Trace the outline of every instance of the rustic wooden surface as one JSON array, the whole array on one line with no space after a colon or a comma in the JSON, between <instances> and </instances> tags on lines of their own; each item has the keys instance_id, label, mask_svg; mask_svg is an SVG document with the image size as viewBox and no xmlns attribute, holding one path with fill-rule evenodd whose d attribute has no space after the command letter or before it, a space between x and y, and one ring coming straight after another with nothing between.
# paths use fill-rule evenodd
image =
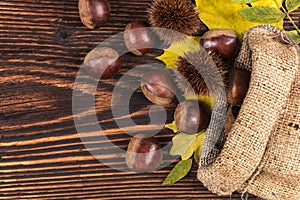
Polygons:
<instances>
[{"instance_id":1,"label":"rustic wooden surface","mask_svg":"<svg viewBox=\"0 0 300 200\"><path fill-rule=\"evenodd\" d=\"M0 0L0 7L0 148L0 199L141 199L145 198L156 199L230 199L229 197L218 197L207 190L196 180L196 165L186 178L172 186L162 186L161 183L175 163L149 174L139 174L118 171L106 166L93 157L83 144L75 128L72 112L72 89L76 75L85 55L98 44L109 37L122 31L128 22L138 19L146 19L146 11L151 1L131 0L111 0L112 16L106 26L96 30L89 30L80 23L76 0ZM99 84L96 97L97 115L100 123L107 131L112 142L120 148L125 149L130 137L120 130L111 119L110 104L110 95L114 85L120 76L113 80L109 80ZM140 126L130 127L138 132L149 122L147 111L150 104L138 90L133 96L133 103L131 111L136 122ZM138 64L150 62L158 62L151 58L159 52L153 52L138 58L130 54L122 56L123 67L121 75ZM173 135L170 131L164 129L156 136L164 143L168 143ZM170 106L168 110L168 121L171 121L174 107ZM296 22L300 22L297 13L292 15ZM231 199L241 199L239 194L234 194Z\"/></svg>"}]
</instances>

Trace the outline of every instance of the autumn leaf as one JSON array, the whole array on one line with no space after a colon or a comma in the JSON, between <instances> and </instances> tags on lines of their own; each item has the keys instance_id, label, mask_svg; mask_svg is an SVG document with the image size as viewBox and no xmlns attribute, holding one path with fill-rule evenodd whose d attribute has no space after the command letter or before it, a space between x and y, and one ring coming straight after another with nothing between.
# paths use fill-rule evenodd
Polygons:
<instances>
[{"instance_id":1,"label":"autumn leaf","mask_svg":"<svg viewBox=\"0 0 300 200\"><path fill-rule=\"evenodd\" d=\"M194 159L197 164L199 164L200 160L200 156L202 148L202 145L201 147L197 149L194 153Z\"/></svg>"},{"instance_id":2,"label":"autumn leaf","mask_svg":"<svg viewBox=\"0 0 300 200\"><path fill-rule=\"evenodd\" d=\"M200 37L195 37L191 36L193 37L187 37L186 40L176 43L170 45L170 47L164 50L164 53L160 56L159 56L156 58L164 62L168 68L173 69L175 69L176 65L175 67L176 61L177 61L179 56L183 56L185 52L196 50L200 48Z\"/></svg>"},{"instance_id":3,"label":"autumn leaf","mask_svg":"<svg viewBox=\"0 0 300 200\"><path fill-rule=\"evenodd\" d=\"M279 9L281 8L284 1L285 0L260 0L262 1L258 1L254 3L252 3L250 4L254 7L258 7L262 6L271 7Z\"/></svg>"},{"instance_id":4,"label":"autumn leaf","mask_svg":"<svg viewBox=\"0 0 300 200\"><path fill-rule=\"evenodd\" d=\"M278 8L262 6L258 7L254 7L244 8L238 12L248 20L252 22L271 23L277 23L284 20L285 14L281 12Z\"/></svg>"},{"instance_id":5,"label":"autumn leaf","mask_svg":"<svg viewBox=\"0 0 300 200\"><path fill-rule=\"evenodd\" d=\"M189 160L183 160L179 161L168 175L162 184L164 185L169 184L173 184L181 179L187 175L191 168L192 164L192 159L187 159Z\"/></svg>"},{"instance_id":6,"label":"autumn leaf","mask_svg":"<svg viewBox=\"0 0 300 200\"><path fill-rule=\"evenodd\" d=\"M230 29L236 31L240 37L250 28L262 24L259 22L250 22L239 13L240 10L248 7L246 4L236 3L229 0L196 0L196 10L199 11L199 16L203 23L207 25L209 29L214 29L219 28ZM278 27L283 30L283 21L276 23L271 24ZM258 4L266 1L259 1L252 4ZM268 2L271 0L265 0Z\"/></svg>"},{"instance_id":7,"label":"autumn leaf","mask_svg":"<svg viewBox=\"0 0 300 200\"><path fill-rule=\"evenodd\" d=\"M190 147L197 135L193 134L194 135L181 133L172 138L173 145L170 151L170 155L176 156L174 155L180 155L182 158L182 160L186 160L190 158L192 155L194 151Z\"/></svg>"},{"instance_id":8,"label":"autumn leaf","mask_svg":"<svg viewBox=\"0 0 300 200\"><path fill-rule=\"evenodd\" d=\"M286 0L285 4L288 11L289 12L291 12L297 10L297 9L300 5L300 0Z\"/></svg>"},{"instance_id":9,"label":"autumn leaf","mask_svg":"<svg viewBox=\"0 0 300 200\"><path fill-rule=\"evenodd\" d=\"M286 34L293 40L295 40L293 41L297 44L300 44L300 36L297 31L298 30L294 30L292 31L287 31Z\"/></svg>"},{"instance_id":10,"label":"autumn leaf","mask_svg":"<svg viewBox=\"0 0 300 200\"><path fill-rule=\"evenodd\" d=\"M187 134L181 133L173 137L172 142L173 140L173 145L170 151L170 155L180 155L182 160L186 160L190 158L197 149L201 148L204 140L205 135L205 131L202 131L202 132L195 134Z\"/></svg>"},{"instance_id":11,"label":"autumn leaf","mask_svg":"<svg viewBox=\"0 0 300 200\"><path fill-rule=\"evenodd\" d=\"M179 131L176 125L175 121L171 122L173 123L167 124L166 123L165 127L171 130L175 133L177 133Z\"/></svg>"},{"instance_id":12,"label":"autumn leaf","mask_svg":"<svg viewBox=\"0 0 300 200\"><path fill-rule=\"evenodd\" d=\"M190 149L192 149L194 154L200 149L201 151L202 147L205 137L205 132L204 132L197 134L197 135L193 141L190 147Z\"/></svg>"},{"instance_id":13,"label":"autumn leaf","mask_svg":"<svg viewBox=\"0 0 300 200\"><path fill-rule=\"evenodd\" d=\"M232 0L232 2L241 3L252 3L257 2L262 0Z\"/></svg>"}]
</instances>

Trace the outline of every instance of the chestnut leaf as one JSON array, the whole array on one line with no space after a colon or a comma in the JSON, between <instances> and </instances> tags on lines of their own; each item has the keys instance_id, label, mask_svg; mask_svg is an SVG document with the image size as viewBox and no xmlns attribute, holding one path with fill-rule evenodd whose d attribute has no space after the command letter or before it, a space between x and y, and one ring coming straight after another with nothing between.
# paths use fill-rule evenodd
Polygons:
<instances>
[{"instance_id":1,"label":"chestnut leaf","mask_svg":"<svg viewBox=\"0 0 300 200\"><path fill-rule=\"evenodd\" d=\"M300 0L286 0L285 3L286 7L289 13L290 12L297 10L297 9L300 5Z\"/></svg>"},{"instance_id":2,"label":"chestnut leaf","mask_svg":"<svg viewBox=\"0 0 300 200\"><path fill-rule=\"evenodd\" d=\"M259 6L261 7L254 7L244 8L239 11L240 14L248 20L252 22L271 23L277 23L283 21L285 14L278 9L273 7Z\"/></svg>"},{"instance_id":3,"label":"chestnut leaf","mask_svg":"<svg viewBox=\"0 0 300 200\"><path fill-rule=\"evenodd\" d=\"M190 36L192 37L188 37L183 41L176 43L171 44L169 48L165 49L163 54L155 58L162 61L166 64L167 68L174 69L176 68L175 64L177 61L179 56L183 56L185 52L196 50L200 48L200 37L194 36Z\"/></svg>"},{"instance_id":4,"label":"chestnut leaf","mask_svg":"<svg viewBox=\"0 0 300 200\"><path fill-rule=\"evenodd\" d=\"M232 2L241 3L252 3L257 2L262 0L232 0Z\"/></svg>"},{"instance_id":5,"label":"chestnut leaf","mask_svg":"<svg viewBox=\"0 0 300 200\"><path fill-rule=\"evenodd\" d=\"M165 185L169 184L173 184L181 179L187 175L191 168L192 164L192 159L187 159L189 160L183 160L179 161L168 175L162 184Z\"/></svg>"},{"instance_id":6,"label":"chestnut leaf","mask_svg":"<svg viewBox=\"0 0 300 200\"><path fill-rule=\"evenodd\" d=\"M167 124L166 123L165 127L171 130L175 133L177 133L179 130L176 125L175 121L171 122L173 123Z\"/></svg>"},{"instance_id":7,"label":"chestnut leaf","mask_svg":"<svg viewBox=\"0 0 300 200\"><path fill-rule=\"evenodd\" d=\"M202 145L201 147L197 149L194 153L194 158L195 162L199 165L200 160L200 156L202 148Z\"/></svg>"},{"instance_id":8,"label":"chestnut leaf","mask_svg":"<svg viewBox=\"0 0 300 200\"><path fill-rule=\"evenodd\" d=\"M285 0L261 0L263 1L258 1L251 4L254 7L264 6L276 8L280 9L281 8L284 1Z\"/></svg>"},{"instance_id":9,"label":"chestnut leaf","mask_svg":"<svg viewBox=\"0 0 300 200\"><path fill-rule=\"evenodd\" d=\"M238 33L240 38L242 38L242 35L250 28L268 22L258 22L250 21L243 17L239 12L240 10L248 7L247 5L240 3L233 2L232 0L196 0L196 9L199 13L199 16L202 22L210 29L222 28L223 29L230 29ZM276 2L273 0L265 0L263 1L258 1L251 4L253 7L262 6L267 6L275 8L279 10L280 5L275 2L283 3L283 0L278 0ZM283 29L283 20L276 23L270 23L273 25Z\"/></svg>"},{"instance_id":10,"label":"chestnut leaf","mask_svg":"<svg viewBox=\"0 0 300 200\"><path fill-rule=\"evenodd\" d=\"M186 160L190 158L196 150L201 149L205 136L205 131L202 131L202 132L195 134L187 134L181 133L173 137L172 141L174 142L170 151L170 155L180 155L182 160Z\"/></svg>"},{"instance_id":11,"label":"chestnut leaf","mask_svg":"<svg viewBox=\"0 0 300 200\"><path fill-rule=\"evenodd\" d=\"M286 34L293 40L295 40L293 41L297 44L300 44L300 36L296 30L292 30L294 31L286 31Z\"/></svg>"}]
</instances>

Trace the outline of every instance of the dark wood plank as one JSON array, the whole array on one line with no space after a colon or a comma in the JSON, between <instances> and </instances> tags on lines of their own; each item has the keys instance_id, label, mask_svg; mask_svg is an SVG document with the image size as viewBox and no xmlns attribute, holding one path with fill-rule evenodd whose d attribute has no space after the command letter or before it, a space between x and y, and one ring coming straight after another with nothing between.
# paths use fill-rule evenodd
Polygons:
<instances>
[{"instance_id":1,"label":"dark wood plank","mask_svg":"<svg viewBox=\"0 0 300 200\"><path fill-rule=\"evenodd\" d=\"M139 174L114 170L100 162L89 152L82 142L74 124L72 109L72 90L77 72L87 52L106 39L122 31L128 22L138 19L147 19L146 11L152 0L135 0L131 1L119 0L111 0L112 16L109 22L102 28L95 30L88 30L80 22L77 6L77 0L44 0L40 1L28 0L0 0L0 7L0 165L0 199L139 199L143 198L156 199L231 199L228 197L218 197L207 190L196 179L196 165L186 178L172 186L161 186L162 182L175 163L149 174ZM112 119L110 96L112 90L121 74L114 80L105 81L99 85L96 96L97 116L101 124L112 142L121 149L126 149L130 136L119 129ZM150 121L147 113L150 104L143 96L139 90L132 97L132 117L138 126L128 128L140 133ZM152 58L158 53L154 51L141 58L128 54L122 56L123 67L121 75L139 64L157 62ZM174 134L164 128L157 136L164 145L168 144ZM174 106L167 107L168 121L172 121ZM113 160L112 166L124 166L124 159ZM299 12L294 12L291 17L299 24ZM99 142L92 134L85 137L95 143ZM240 199L240 194L233 194L232 199ZM286 28L291 28L291 23L286 23ZM125 48L122 41L115 41L120 43L121 47ZM97 150L104 150L100 145ZM115 155L106 154L108 158Z\"/></svg>"}]
</instances>

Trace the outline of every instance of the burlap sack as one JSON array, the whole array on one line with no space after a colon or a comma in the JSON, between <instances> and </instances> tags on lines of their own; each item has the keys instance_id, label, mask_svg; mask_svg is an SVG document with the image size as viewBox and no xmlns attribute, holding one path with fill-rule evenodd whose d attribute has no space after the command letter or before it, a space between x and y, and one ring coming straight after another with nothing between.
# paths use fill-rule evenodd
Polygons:
<instances>
[{"instance_id":1,"label":"burlap sack","mask_svg":"<svg viewBox=\"0 0 300 200\"><path fill-rule=\"evenodd\" d=\"M283 33L278 29L269 25L263 25L252 28L245 34L241 51L239 56L236 61L235 66L248 69L252 71L250 87L237 119L227 137L220 154L215 159L209 158L214 163L203 162L204 157L199 156L201 160L198 172L198 179L210 190L220 195L230 195L233 191L248 192L265 199L295 199L300 200L300 83L299 58L299 48ZM217 146L211 152L216 152ZM211 120L218 120L214 118Z\"/></svg>"}]
</instances>

